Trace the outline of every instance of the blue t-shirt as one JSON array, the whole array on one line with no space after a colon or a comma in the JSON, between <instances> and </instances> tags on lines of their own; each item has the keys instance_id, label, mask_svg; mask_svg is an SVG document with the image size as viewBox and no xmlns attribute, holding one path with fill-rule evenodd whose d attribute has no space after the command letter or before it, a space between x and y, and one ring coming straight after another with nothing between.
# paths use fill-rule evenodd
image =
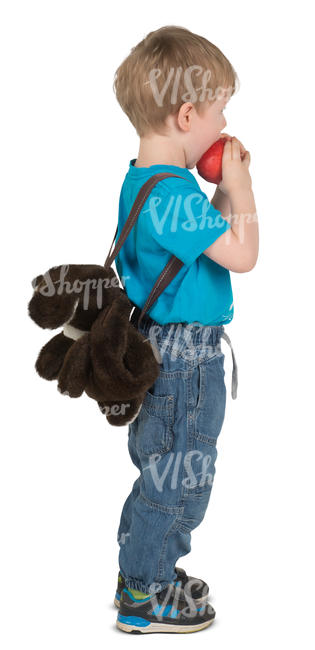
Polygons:
<instances>
[{"instance_id":1,"label":"blue t-shirt","mask_svg":"<svg viewBox=\"0 0 315 650\"><path fill-rule=\"evenodd\" d=\"M152 175L162 172L171 172L185 178L169 178L158 182L149 195L141 211L135 224L115 260L116 270L130 300L139 307L143 307L158 277L173 254L184 263L181 269L147 312L150 317L161 325L171 322L182 322L206 325L220 325L232 321L234 311L230 272L206 256L203 251L231 226L212 205L207 196L201 189L195 177L187 168L171 165L152 165L148 167L134 167L135 159L131 159L121 190L119 204L118 228L116 244L140 188Z\"/></svg>"}]
</instances>

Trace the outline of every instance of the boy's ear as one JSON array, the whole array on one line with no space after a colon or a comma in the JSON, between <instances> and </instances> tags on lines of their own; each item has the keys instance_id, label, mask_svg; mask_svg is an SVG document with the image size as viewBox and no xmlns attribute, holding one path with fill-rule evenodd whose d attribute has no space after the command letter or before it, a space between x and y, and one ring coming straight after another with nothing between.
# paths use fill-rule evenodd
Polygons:
<instances>
[{"instance_id":1,"label":"boy's ear","mask_svg":"<svg viewBox=\"0 0 315 650\"><path fill-rule=\"evenodd\" d=\"M183 131L187 132L190 130L191 126L191 122L194 110L195 110L194 105L190 102L186 102L184 103L183 103L178 112L177 117L177 121L179 126Z\"/></svg>"}]
</instances>

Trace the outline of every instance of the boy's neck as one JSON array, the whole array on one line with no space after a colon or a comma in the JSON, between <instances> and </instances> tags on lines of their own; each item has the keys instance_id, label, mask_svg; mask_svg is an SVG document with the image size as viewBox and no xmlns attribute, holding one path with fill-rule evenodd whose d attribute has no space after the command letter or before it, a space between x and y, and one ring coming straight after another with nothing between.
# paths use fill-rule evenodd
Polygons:
<instances>
[{"instance_id":1,"label":"boy's neck","mask_svg":"<svg viewBox=\"0 0 315 650\"><path fill-rule=\"evenodd\" d=\"M158 164L165 165L173 165L185 168L186 164L185 153L182 147L176 142L168 137L157 134L151 135L153 136L140 138L139 152L134 167L147 167Z\"/></svg>"}]
</instances>

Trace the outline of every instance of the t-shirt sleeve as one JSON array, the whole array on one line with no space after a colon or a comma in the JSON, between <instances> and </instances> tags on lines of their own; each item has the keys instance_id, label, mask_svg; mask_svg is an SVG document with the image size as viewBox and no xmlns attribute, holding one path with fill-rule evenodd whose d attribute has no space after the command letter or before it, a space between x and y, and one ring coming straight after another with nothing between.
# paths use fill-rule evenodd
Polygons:
<instances>
[{"instance_id":1,"label":"t-shirt sleeve","mask_svg":"<svg viewBox=\"0 0 315 650\"><path fill-rule=\"evenodd\" d=\"M149 209L151 219L152 237L160 246L177 257L186 265L191 265L205 249L209 247L217 238L229 229L231 225L211 203L204 192L187 188L171 192L164 192L158 196L152 197Z\"/></svg>"}]
</instances>

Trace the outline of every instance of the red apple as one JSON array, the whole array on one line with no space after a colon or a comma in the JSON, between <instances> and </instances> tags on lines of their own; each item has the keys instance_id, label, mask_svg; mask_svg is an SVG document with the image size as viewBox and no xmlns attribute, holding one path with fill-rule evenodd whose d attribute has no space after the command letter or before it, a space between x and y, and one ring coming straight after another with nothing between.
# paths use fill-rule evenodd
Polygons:
<instances>
[{"instance_id":1,"label":"red apple","mask_svg":"<svg viewBox=\"0 0 315 650\"><path fill-rule=\"evenodd\" d=\"M224 146L226 141L231 139L231 137L222 137L214 143L203 155L196 165L199 175L209 182L219 185L222 179L222 161ZM246 153L241 146L241 159L243 162Z\"/></svg>"},{"instance_id":2,"label":"red apple","mask_svg":"<svg viewBox=\"0 0 315 650\"><path fill-rule=\"evenodd\" d=\"M221 182L222 178L222 159L224 146L228 138L222 137L213 144L203 155L196 165L199 175L206 180L217 185Z\"/></svg>"}]
</instances>

